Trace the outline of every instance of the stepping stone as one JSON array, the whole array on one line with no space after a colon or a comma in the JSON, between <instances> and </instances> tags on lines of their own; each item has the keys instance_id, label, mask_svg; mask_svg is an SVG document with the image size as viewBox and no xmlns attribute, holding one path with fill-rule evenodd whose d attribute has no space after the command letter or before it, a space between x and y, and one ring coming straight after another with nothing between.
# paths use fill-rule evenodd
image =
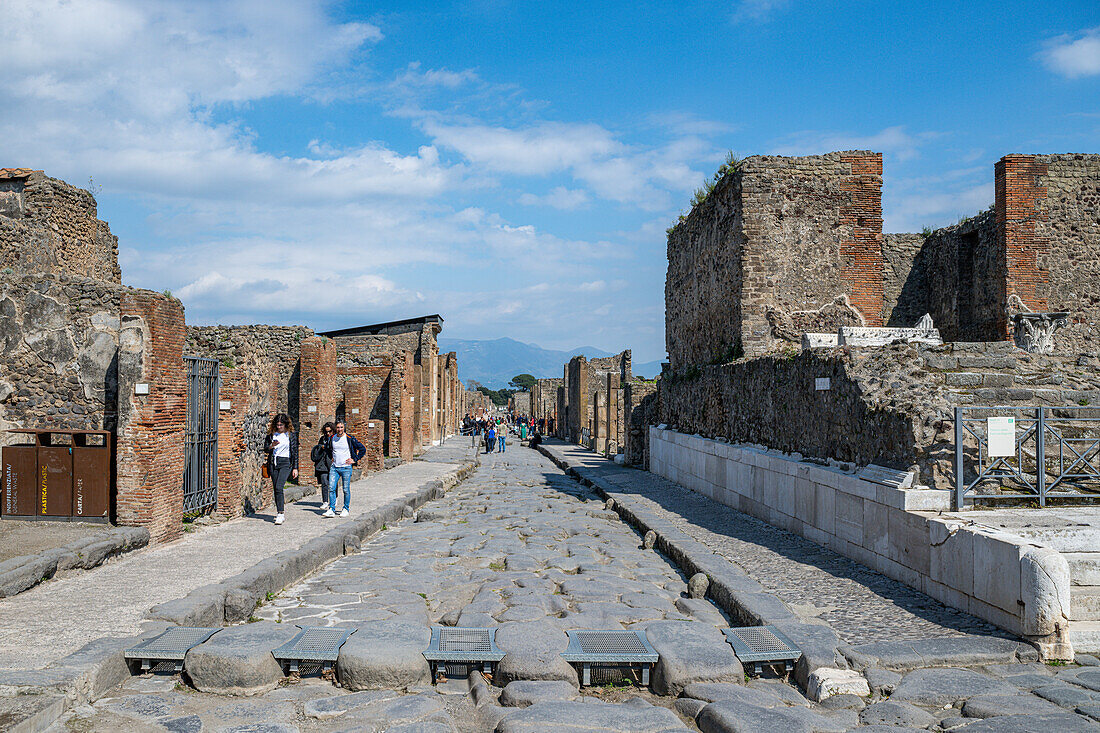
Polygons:
<instances>
[{"instance_id":1,"label":"stepping stone","mask_svg":"<svg viewBox=\"0 0 1100 733\"><path fill-rule=\"evenodd\" d=\"M870 705L859 713L859 721L865 725L878 725L917 728L921 729L927 728L936 722L936 718L926 711L908 703L890 700L887 700Z\"/></svg>"},{"instance_id":2,"label":"stepping stone","mask_svg":"<svg viewBox=\"0 0 1100 733\"><path fill-rule=\"evenodd\" d=\"M397 619L363 623L341 647L336 667L337 675L344 688L352 690L402 689L417 685L431 685L430 668L422 653L429 645L431 633L427 627L408 623Z\"/></svg>"},{"instance_id":3,"label":"stepping stone","mask_svg":"<svg viewBox=\"0 0 1100 733\"><path fill-rule=\"evenodd\" d=\"M682 733L688 730L673 711L644 703L606 704L573 701L545 701L505 715L496 726L495 733L545 733L550 730L559 733Z\"/></svg>"},{"instance_id":4,"label":"stepping stone","mask_svg":"<svg viewBox=\"0 0 1100 733\"><path fill-rule=\"evenodd\" d=\"M841 721L834 721L803 707L777 708L766 708L731 702L715 702L706 706L696 717L696 723L702 733L753 733L759 731L774 731L788 733L844 733L850 726Z\"/></svg>"},{"instance_id":5,"label":"stepping stone","mask_svg":"<svg viewBox=\"0 0 1100 733\"><path fill-rule=\"evenodd\" d=\"M1032 693L1061 707L1073 710L1079 705L1096 702L1096 697L1089 692L1062 682L1052 682L1046 686L1032 689Z\"/></svg>"},{"instance_id":6,"label":"stepping stone","mask_svg":"<svg viewBox=\"0 0 1100 733\"><path fill-rule=\"evenodd\" d=\"M295 625L257 622L224 629L205 642L190 649L185 656L184 668L194 687L203 692L234 695L256 695L273 689L284 676L281 666L271 654L272 650L286 643L300 631Z\"/></svg>"},{"instance_id":7,"label":"stepping stone","mask_svg":"<svg viewBox=\"0 0 1100 733\"><path fill-rule=\"evenodd\" d=\"M500 697L500 704L509 707L527 707L535 703L554 700L568 701L576 699L578 692L570 683L563 681L550 681L518 680L510 683L505 687Z\"/></svg>"},{"instance_id":8,"label":"stepping stone","mask_svg":"<svg viewBox=\"0 0 1100 733\"><path fill-rule=\"evenodd\" d=\"M577 674L573 666L560 656L568 647L568 637L556 622L548 620L504 623L498 627L495 638L497 646L507 654L497 665L496 674L498 684L505 685L517 680L559 680L567 682L575 687L579 686Z\"/></svg>"},{"instance_id":9,"label":"stepping stone","mask_svg":"<svg viewBox=\"0 0 1100 733\"><path fill-rule=\"evenodd\" d=\"M402 695L395 698L353 706L335 722L339 726L338 730L355 731L384 731L391 732L397 730L425 732L439 730L453 733L454 728L453 724L440 695L432 692L413 695Z\"/></svg>"},{"instance_id":10,"label":"stepping stone","mask_svg":"<svg viewBox=\"0 0 1100 733\"><path fill-rule=\"evenodd\" d=\"M1037 733L1095 733L1096 725L1087 718L1074 714L1064 713L1048 715L1014 715L993 717L971 723L962 728L966 733Z\"/></svg>"},{"instance_id":11,"label":"stepping stone","mask_svg":"<svg viewBox=\"0 0 1100 733\"><path fill-rule=\"evenodd\" d=\"M318 720L328 720L342 716L350 709L369 704L397 698L401 696L400 692L389 690L372 690L330 697L324 697L306 701L304 705L304 712L306 717Z\"/></svg>"},{"instance_id":12,"label":"stepping stone","mask_svg":"<svg viewBox=\"0 0 1100 733\"><path fill-rule=\"evenodd\" d=\"M739 684L725 683L696 683L687 684L682 691L683 697L700 700L706 703L721 702L749 705L765 708L785 706L784 700L777 695L769 691L745 687Z\"/></svg>"},{"instance_id":13,"label":"stepping stone","mask_svg":"<svg viewBox=\"0 0 1100 733\"><path fill-rule=\"evenodd\" d=\"M1059 707L1040 697L1028 694L1018 695L980 695L972 697L964 704L962 711L964 716L974 718L985 718L1009 715L1059 714L1063 712Z\"/></svg>"},{"instance_id":14,"label":"stepping stone","mask_svg":"<svg viewBox=\"0 0 1100 733\"><path fill-rule=\"evenodd\" d=\"M1017 695L1017 688L1005 682L969 670L953 668L931 668L915 670L906 675L896 688L891 697L893 701L907 701L918 705L935 706L951 705L960 700L964 700L977 695Z\"/></svg>"},{"instance_id":15,"label":"stepping stone","mask_svg":"<svg viewBox=\"0 0 1100 733\"><path fill-rule=\"evenodd\" d=\"M685 686L694 682L744 682L743 668L719 628L702 623L686 621L657 621L647 625L645 630L649 642L661 657L654 670L653 689L658 695L678 696Z\"/></svg>"}]
</instances>

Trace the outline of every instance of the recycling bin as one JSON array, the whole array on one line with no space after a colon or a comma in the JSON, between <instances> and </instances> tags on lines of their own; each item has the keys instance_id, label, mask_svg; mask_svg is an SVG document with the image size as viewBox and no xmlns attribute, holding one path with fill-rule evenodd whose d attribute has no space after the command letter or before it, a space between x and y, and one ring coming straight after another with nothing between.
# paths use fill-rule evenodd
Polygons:
<instances>
[{"instance_id":1,"label":"recycling bin","mask_svg":"<svg viewBox=\"0 0 1100 733\"><path fill-rule=\"evenodd\" d=\"M33 518L36 514L37 458L37 445L5 445L2 450L3 501L0 505L0 513L7 517Z\"/></svg>"},{"instance_id":2,"label":"recycling bin","mask_svg":"<svg viewBox=\"0 0 1100 733\"><path fill-rule=\"evenodd\" d=\"M111 434L106 431L19 429L8 432L32 436L34 445L12 445L3 447L3 499L0 510L4 518L21 519L52 519L109 522L111 467Z\"/></svg>"}]
</instances>

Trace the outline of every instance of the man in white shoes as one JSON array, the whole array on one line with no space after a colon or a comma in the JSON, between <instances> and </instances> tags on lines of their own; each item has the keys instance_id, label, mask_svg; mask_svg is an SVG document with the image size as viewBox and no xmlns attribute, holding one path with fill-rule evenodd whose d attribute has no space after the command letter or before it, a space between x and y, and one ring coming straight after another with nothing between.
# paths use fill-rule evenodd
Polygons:
<instances>
[{"instance_id":1,"label":"man in white shoes","mask_svg":"<svg viewBox=\"0 0 1100 733\"><path fill-rule=\"evenodd\" d=\"M343 508L339 516L348 517L350 513L350 489L352 470L357 463L366 453L366 447L354 437L346 433L346 427L344 421L336 421L336 434L329 439L327 448L332 461L329 479L329 506L322 516L327 517L335 517L336 497L338 486L343 480Z\"/></svg>"}]
</instances>

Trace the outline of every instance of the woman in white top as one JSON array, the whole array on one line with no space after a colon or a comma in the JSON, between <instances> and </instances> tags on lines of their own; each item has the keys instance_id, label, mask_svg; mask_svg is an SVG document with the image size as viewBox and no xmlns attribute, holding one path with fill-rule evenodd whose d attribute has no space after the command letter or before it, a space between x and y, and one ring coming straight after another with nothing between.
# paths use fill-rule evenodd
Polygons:
<instances>
[{"instance_id":1,"label":"woman in white top","mask_svg":"<svg viewBox=\"0 0 1100 733\"><path fill-rule=\"evenodd\" d=\"M298 474L297 468L298 460L298 439L289 417L285 414L277 414L272 421L265 443L264 450L268 453L267 466L273 485L277 514L274 523L280 526L284 521L284 485L288 477L296 479Z\"/></svg>"}]
</instances>

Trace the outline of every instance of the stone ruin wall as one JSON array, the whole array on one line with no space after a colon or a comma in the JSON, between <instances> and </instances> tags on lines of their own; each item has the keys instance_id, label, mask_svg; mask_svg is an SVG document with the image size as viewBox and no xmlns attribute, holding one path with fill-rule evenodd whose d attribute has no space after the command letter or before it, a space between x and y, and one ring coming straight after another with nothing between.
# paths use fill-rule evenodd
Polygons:
<instances>
[{"instance_id":1,"label":"stone ruin wall","mask_svg":"<svg viewBox=\"0 0 1100 733\"><path fill-rule=\"evenodd\" d=\"M1056 333L1056 343L1068 353L1100 351L1100 155L1062 154L1054 155L1022 156L1033 160L1026 165L1038 168L1037 190L1031 192L1037 211L1030 219L1019 219L1015 228L1027 233L1027 227L1034 226L1033 243L1037 250L1037 269L1042 273L1040 297L1033 305L1024 300L1032 310L1069 311L1071 324Z\"/></svg>"},{"instance_id":2,"label":"stone ruin wall","mask_svg":"<svg viewBox=\"0 0 1100 733\"><path fill-rule=\"evenodd\" d=\"M92 193L45 175L42 171L23 169L0 169L0 268L23 274L50 272L121 284L117 238L111 234L108 224L97 218L97 205Z\"/></svg>"},{"instance_id":3,"label":"stone ruin wall","mask_svg":"<svg viewBox=\"0 0 1100 733\"><path fill-rule=\"evenodd\" d=\"M0 428L117 429L118 362L121 298L129 289L111 283L46 273L36 275L0 274L0 349L5 367L0 375ZM1 432L0 444L7 445L15 440L11 434Z\"/></svg>"},{"instance_id":4,"label":"stone ruin wall","mask_svg":"<svg viewBox=\"0 0 1100 733\"><path fill-rule=\"evenodd\" d=\"M712 192L669 232L666 289L666 343L673 370L729 360L743 354L760 355L806 331L835 330L838 325L880 325L883 305L882 211L881 207L882 155L868 151L850 151L803 157L755 156L743 160L717 184Z\"/></svg>"}]
</instances>

